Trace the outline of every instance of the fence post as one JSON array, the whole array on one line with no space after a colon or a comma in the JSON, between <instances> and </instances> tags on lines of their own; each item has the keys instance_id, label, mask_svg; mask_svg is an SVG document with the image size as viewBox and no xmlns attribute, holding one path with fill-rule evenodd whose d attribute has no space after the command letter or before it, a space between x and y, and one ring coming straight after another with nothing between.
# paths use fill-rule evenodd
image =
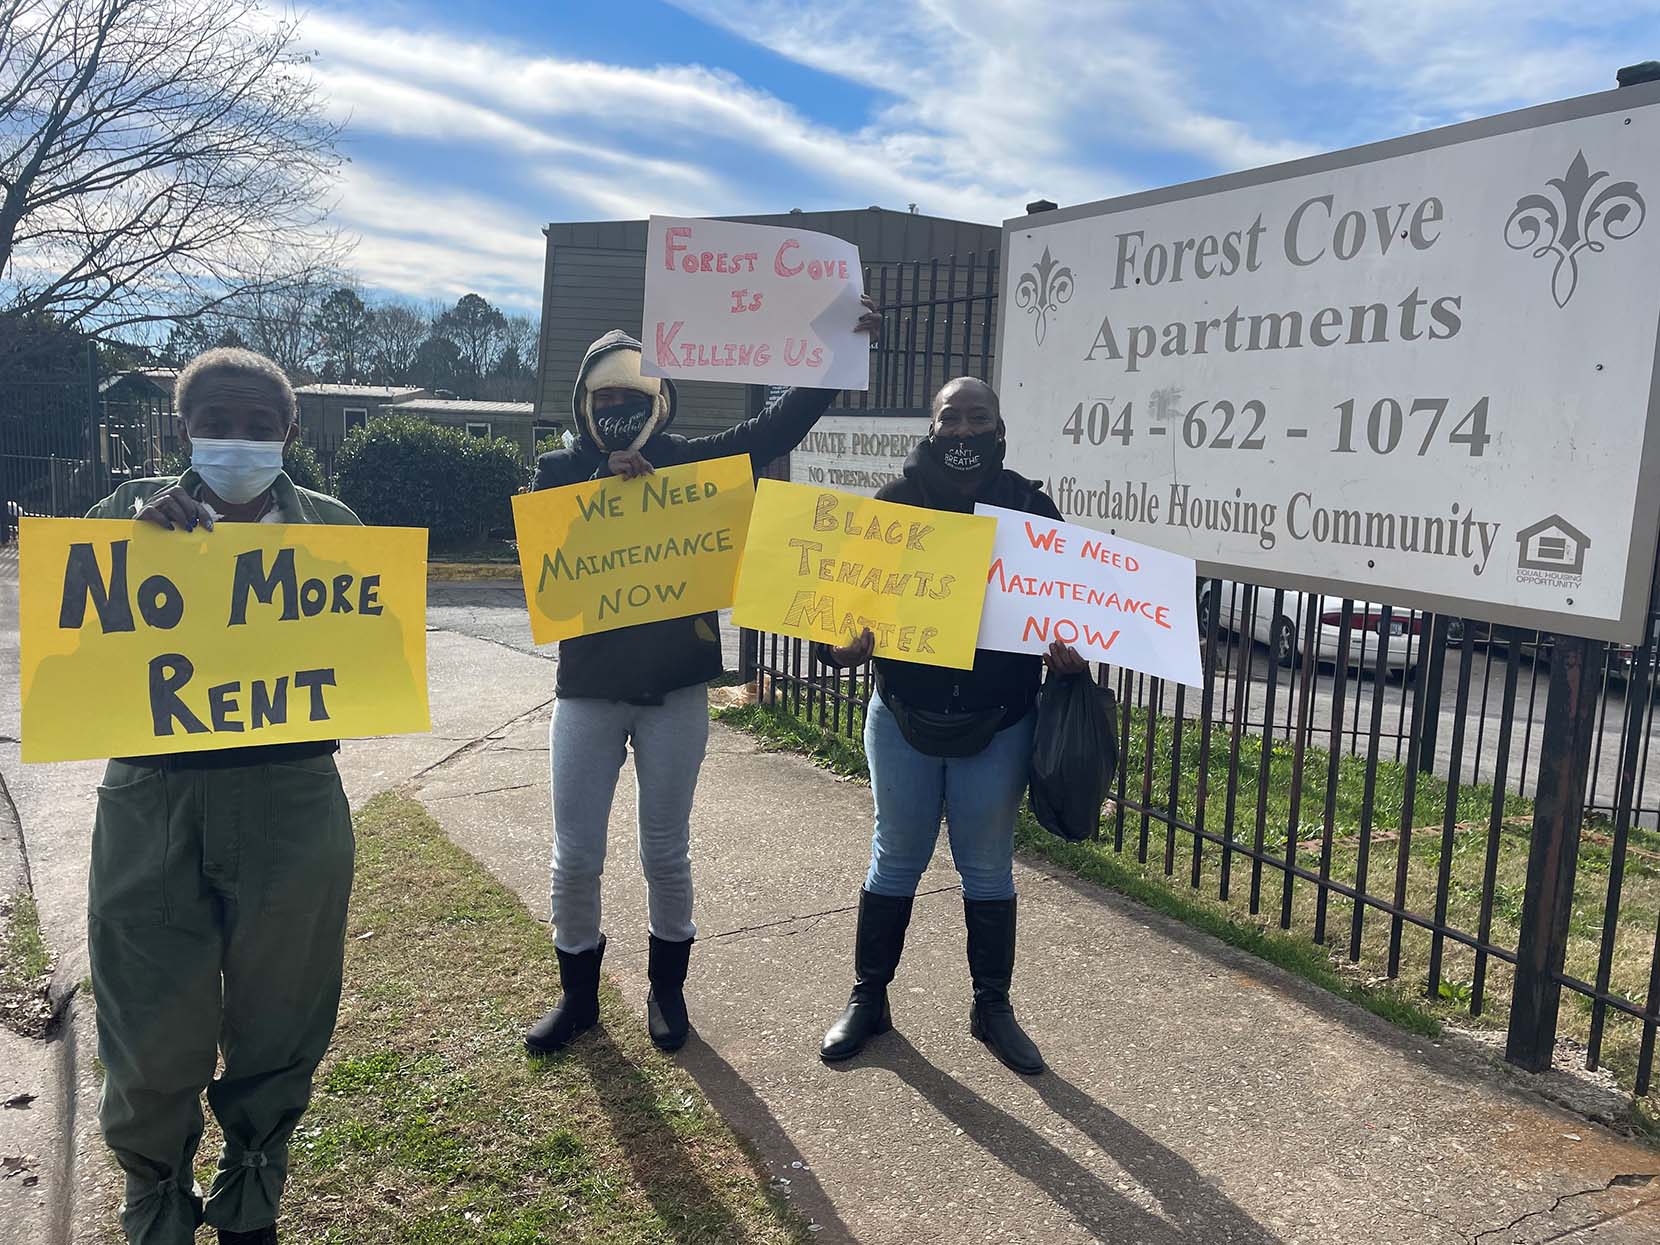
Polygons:
<instances>
[{"instance_id":1,"label":"fence post","mask_svg":"<svg viewBox=\"0 0 1660 1245\"><path fill-rule=\"evenodd\" d=\"M759 633L748 628L740 628L738 650L740 679L746 684L754 683L758 667L758 657Z\"/></svg>"},{"instance_id":2,"label":"fence post","mask_svg":"<svg viewBox=\"0 0 1660 1245\"><path fill-rule=\"evenodd\" d=\"M1551 670L1512 1003L1505 1059L1535 1073L1550 1068L1556 1035L1561 986L1558 976L1564 964L1589 766L1591 739L1597 713L1604 643L1581 638L1556 635L1552 644Z\"/></svg>"},{"instance_id":3,"label":"fence post","mask_svg":"<svg viewBox=\"0 0 1660 1245\"><path fill-rule=\"evenodd\" d=\"M1448 647L1448 635L1451 618L1438 612L1433 618L1429 637L1420 643L1427 644L1427 652L1421 653L1421 668L1417 696L1424 704L1417 750L1417 768L1420 773L1430 774L1434 772L1443 687L1444 670ZM1463 626L1473 625L1466 621Z\"/></svg>"}]
</instances>

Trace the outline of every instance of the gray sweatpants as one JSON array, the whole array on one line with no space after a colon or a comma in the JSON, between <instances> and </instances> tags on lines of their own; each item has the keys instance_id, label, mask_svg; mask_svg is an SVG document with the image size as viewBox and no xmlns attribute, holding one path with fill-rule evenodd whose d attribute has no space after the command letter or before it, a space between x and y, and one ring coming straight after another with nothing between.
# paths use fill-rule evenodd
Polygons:
<instances>
[{"instance_id":1,"label":"gray sweatpants","mask_svg":"<svg viewBox=\"0 0 1660 1245\"><path fill-rule=\"evenodd\" d=\"M607 847L609 819L618 779L630 742L635 756L639 855L647 887L650 932L663 940L684 941L695 937L689 839L692 801L709 734L707 686L700 684L667 694L662 705L644 706L594 699L559 699L549 728L554 840L551 875L551 912L557 948L575 954L598 946L601 932L601 879Z\"/></svg>"}]
</instances>

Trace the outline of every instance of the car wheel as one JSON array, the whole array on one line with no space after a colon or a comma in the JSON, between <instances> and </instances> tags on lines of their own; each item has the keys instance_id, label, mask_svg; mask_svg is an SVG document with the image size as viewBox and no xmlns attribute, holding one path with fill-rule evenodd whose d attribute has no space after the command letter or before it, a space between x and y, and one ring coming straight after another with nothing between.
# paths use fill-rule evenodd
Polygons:
<instances>
[{"instance_id":1,"label":"car wheel","mask_svg":"<svg viewBox=\"0 0 1660 1245\"><path fill-rule=\"evenodd\" d=\"M1280 617L1275 621L1271 634L1271 645L1273 654L1280 667L1289 669L1298 665L1298 655L1296 629L1291 619Z\"/></svg>"}]
</instances>

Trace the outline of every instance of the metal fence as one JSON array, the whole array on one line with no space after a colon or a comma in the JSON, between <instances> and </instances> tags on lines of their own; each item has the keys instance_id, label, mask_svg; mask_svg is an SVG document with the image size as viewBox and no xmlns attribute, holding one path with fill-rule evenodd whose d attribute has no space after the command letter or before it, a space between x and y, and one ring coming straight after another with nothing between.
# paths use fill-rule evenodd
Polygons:
<instances>
[{"instance_id":1,"label":"metal fence","mask_svg":"<svg viewBox=\"0 0 1660 1245\"><path fill-rule=\"evenodd\" d=\"M53 357L40 367L28 367L12 356L5 359L5 375L0 377L0 541L9 540L22 516L81 514L104 495L107 478L99 445L96 354L90 347L65 357Z\"/></svg>"},{"instance_id":2,"label":"metal fence","mask_svg":"<svg viewBox=\"0 0 1660 1245\"><path fill-rule=\"evenodd\" d=\"M1559 1042L1574 1048L1589 1069L1611 1065L1642 1095L1651 1091L1660 1014L1660 757L1655 754L1659 612L1639 647L1611 646L1392 607L1208 579L1197 584L1205 674L1202 688L1187 688L1104 666L1097 677L1117 691L1120 766L1103 822L1102 845L1209 902L1234 904L1330 949L1334 969L1362 980L1410 982L1477 1028L1504 1028L1512 1058L1542 1068ZM996 265L946 263L907 266L890 288L872 274L887 331L873 361L872 407L926 407L932 388L956 373L992 376ZM873 684L870 668L843 672L816 665L800 640L747 633L741 650L762 702L856 741Z\"/></svg>"},{"instance_id":3,"label":"metal fence","mask_svg":"<svg viewBox=\"0 0 1660 1245\"><path fill-rule=\"evenodd\" d=\"M958 375L990 376L995 342L998 270L998 251L959 257L864 266L864 286L881 310L882 328L871 357L870 386L865 392L842 392L834 403L838 409L927 410L936 389L946 380Z\"/></svg>"}]
</instances>

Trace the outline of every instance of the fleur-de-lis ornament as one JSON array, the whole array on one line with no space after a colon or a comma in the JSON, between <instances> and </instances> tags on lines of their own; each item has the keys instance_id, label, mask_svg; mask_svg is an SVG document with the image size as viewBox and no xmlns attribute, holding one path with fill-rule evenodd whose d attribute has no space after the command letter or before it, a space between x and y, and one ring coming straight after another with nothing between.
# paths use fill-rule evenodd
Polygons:
<instances>
[{"instance_id":1,"label":"fleur-de-lis ornament","mask_svg":"<svg viewBox=\"0 0 1660 1245\"><path fill-rule=\"evenodd\" d=\"M1017 305L1035 316L1035 338L1040 347L1045 340L1048 314L1071 299L1074 286L1073 275L1069 267L1059 266L1046 246L1041 258L1031 269L1020 276L1015 293Z\"/></svg>"},{"instance_id":2,"label":"fleur-de-lis ornament","mask_svg":"<svg viewBox=\"0 0 1660 1245\"><path fill-rule=\"evenodd\" d=\"M1598 184L1611 175L1606 171L1591 172L1586 158L1580 150L1563 176L1547 181L1555 196L1538 193L1521 196L1506 222L1503 237L1512 250L1530 250L1533 258L1555 255L1551 291L1558 307L1565 307L1578 287L1580 255L1602 253L1608 242L1624 240L1638 231L1646 217L1646 204L1633 181L1612 182L1598 189Z\"/></svg>"}]
</instances>

